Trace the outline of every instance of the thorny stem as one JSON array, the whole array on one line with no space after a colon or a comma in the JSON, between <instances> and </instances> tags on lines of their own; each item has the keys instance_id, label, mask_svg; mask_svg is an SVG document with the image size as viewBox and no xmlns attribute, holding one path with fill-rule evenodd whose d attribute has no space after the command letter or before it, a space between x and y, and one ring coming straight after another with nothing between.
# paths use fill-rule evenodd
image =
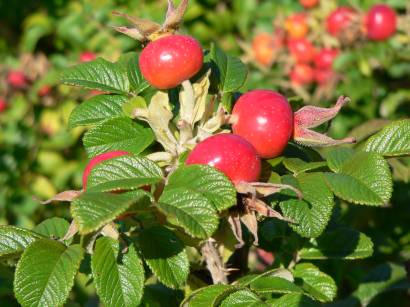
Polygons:
<instances>
[{"instance_id":1,"label":"thorny stem","mask_svg":"<svg viewBox=\"0 0 410 307\"><path fill-rule=\"evenodd\" d=\"M220 255L213 242L213 239L207 239L201 248L201 253L206 263L207 268L211 274L212 279L214 284L227 284L228 280L226 274L226 270L224 264Z\"/></svg>"}]
</instances>

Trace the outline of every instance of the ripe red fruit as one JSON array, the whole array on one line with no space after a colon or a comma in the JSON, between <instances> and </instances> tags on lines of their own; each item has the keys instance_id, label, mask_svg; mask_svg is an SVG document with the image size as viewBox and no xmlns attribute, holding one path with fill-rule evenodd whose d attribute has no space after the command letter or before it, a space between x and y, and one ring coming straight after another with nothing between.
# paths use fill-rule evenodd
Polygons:
<instances>
[{"instance_id":1,"label":"ripe red fruit","mask_svg":"<svg viewBox=\"0 0 410 307\"><path fill-rule=\"evenodd\" d=\"M285 28L290 38L302 38L306 36L308 32L308 27L305 14L295 14L293 15L288 17L285 21Z\"/></svg>"},{"instance_id":2,"label":"ripe red fruit","mask_svg":"<svg viewBox=\"0 0 410 307\"><path fill-rule=\"evenodd\" d=\"M232 134L218 134L208 138L197 144L186 160L186 164L206 164L216 168L225 174L233 183L246 182L253 182L257 181L260 175L261 167L261 161L255 149L250 143L240 136Z\"/></svg>"},{"instance_id":3,"label":"ripe red fruit","mask_svg":"<svg viewBox=\"0 0 410 307\"><path fill-rule=\"evenodd\" d=\"M296 64L290 73L290 78L292 83L299 85L306 85L311 84L314 80L314 71L312 67L310 65L301 63L300 64Z\"/></svg>"},{"instance_id":4,"label":"ripe red fruit","mask_svg":"<svg viewBox=\"0 0 410 307\"><path fill-rule=\"evenodd\" d=\"M241 96L235 104L232 113L232 128L234 133L241 136L254 146L259 155L263 158L272 158L280 155L286 146L292 134L293 128L293 112L286 98L278 93L270 90L252 90Z\"/></svg>"},{"instance_id":5,"label":"ripe red fruit","mask_svg":"<svg viewBox=\"0 0 410 307\"><path fill-rule=\"evenodd\" d=\"M349 7L340 7L335 10L328 16L326 21L327 23L327 30L331 35L336 36L342 31L347 31L347 28L351 25L353 20L357 15L357 14L354 9L353 9Z\"/></svg>"},{"instance_id":6,"label":"ripe red fruit","mask_svg":"<svg viewBox=\"0 0 410 307\"><path fill-rule=\"evenodd\" d=\"M315 54L315 50L314 47L310 41L304 38L300 38L302 39L290 39L288 42L288 48L290 52L297 62L302 63L307 63L313 60Z\"/></svg>"},{"instance_id":7,"label":"ripe red fruit","mask_svg":"<svg viewBox=\"0 0 410 307\"><path fill-rule=\"evenodd\" d=\"M168 89L176 87L184 81L189 79L197 73L201 69L203 62L203 53L200 45L193 37L182 35L170 35L158 39L149 43L142 51L139 58L139 64L143 77L154 87L161 89Z\"/></svg>"},{"instance_id":8,"label":"ripe red fruit","mask_svg":"<svg viewBox=\"0 0 410 307\"><path fill-rule=\"evenodd\" d=\"M266 66L270 66L272 63L274 55L275 49L274 43L274 39L272 35L267 33L260 33L255 36L252 42L252 48L254 56L256 61L262 65Z\"/></svg>"},{"instance_id":9,"label":"ripe red fruit","mask_svg":"<svg viewBox=\"0 0 410 307\"><path fill-rule=\"evenodd\" d=\"M51 93L52 87L49 85L44 85L38 90L38 94L41 98L42 97L49 95Z\"/></svg>"},{"instance_id":10,"label":"ripe red fruit","mask_svg":"<svg viewBox=\"0 0 410 307\"><path fill-rule=\"evenodd\" d=\"M312 8L316 6L319 2L319 0L299 0L300 4L305 8Z\"/></svg>"},{"instance_id":11,"label":"ripe red fruit","mask_svg":"<svg viewBox=\"0 0 410 307\"><path fill-rule=\"evenodd\" d=\"M396 12L389 6L384 4L378 4L373 6L367 14L365 18L365 24L367 32L367 35L370 39L379 41L384 40L390 37L394 34L396 30L397 20Z\"/></svg>"},{"instance_id":12,"label":"ripe red fruit","mask_svg":"<svg viewBox=\"0 0 410 307\"><path fill-rule=\"evenodd\" d=\"M326 69L326 68L324 69L316 69L314 72L314 76L315 80L318 84L323 85L327 84L336 77L336 75L334 71L330 68Z\"/></svg>"},{"instance_id":13,"label":"ripe red fruit","mask_svg":"<svg viewBox=\"0 0 410 307\"><path fill-rule=\"evenodd\" d=\"M1 98L0 99L0 113L4 111L7 107L7 104L5 100Z\"/></svg>"},{"instance_id":14,"label":"ripe red fruit","mask_svg":"<svg viewBox=\"0 0 410 307\"><path fill-rule=\"evenodd\" d=\"M95 53L89 51L85 51L81 53L79 58L80 60L80 62L87 62L92 61L96 59L96 57Z\"/></svg>"},{"instance_id":15,"label":"ripe red fruit","mask_svg":"<svg viewBox=\"0 0 410 307\"><path fill-rule=\"evenodd\" d=\"M314 60L316 67L322 69L328 69L332 67L333 63L333 62L339 54L339 50L335 49L327 48L323 48L325 49L322 49L315 55Z\"/></svg>"},{"instance_id":16,"label":"ripe red fruit","mask_svg":"<svg viewBox=\"0 0 410 307\"><path fill-rule=\"evenodd\" d=\"M110 151L112 152L108 152L100 154L91 159L88 163L83 173L82 181L83 185L83 190L87 189L86 188L87 182L88 177L92 170L95 166L103 161L111 159L117 157L129 154L128 152L122 151Z\"/></svg>"},{"instance_id":17,"label":"ripe red fruit","mask_svg":"<svg viewBox=\"0 0 410 307\"><path fill-rule=\"evenodd\" d=\"M19 89L23 88L27 86L27 80L25 75L22 71L18 70L12 70L10 71L9 72L7 78L9 84L14 87L14 88Z\"/></svg>"}]
</instances>

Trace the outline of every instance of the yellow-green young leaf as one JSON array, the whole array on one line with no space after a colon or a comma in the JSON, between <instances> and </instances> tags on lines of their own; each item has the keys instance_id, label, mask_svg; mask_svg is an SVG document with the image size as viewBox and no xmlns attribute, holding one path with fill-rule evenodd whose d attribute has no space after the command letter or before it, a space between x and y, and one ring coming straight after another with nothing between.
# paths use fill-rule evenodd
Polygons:
<instances>
[{"instance_id":1,"label":"yellow-green young leaf","mask_svg":"<svg viewBox=\"0 0 410 307\"><path fill-rule=\"evenodd\" d=\"M96 245L92 257L91 262L92 272L97 293L103 304L108 307L121 307L138 306L142 298L145 276L142 262L133 244L129 245L126 252L122 252L119 242L111 238L105 237L101 237L96 241Z\"/></svg>"},{"instance_id":2,"label":"yellow-green young leaf","mask_svg":"<svg viewBox=\"0 0 410 307\"><path fill-rule=\"evenodd\" d=\"M219 89L223 92L232 92L239 89L244 83L248 74L246 66L242 63L240 59L226 54L220 49L214 45L212 45L210 54L211 58L212 70L213 78L216 79L219 85Z\"/></svg>"},{"instance_id":3,"label":"yellow-green young leaf","mask_svg":"<svg viewBox=\"0 0 410 307\"><path fill-rule=\"evenodd\" d=\"M79 86L91 89L95 89L110 93L128 94L130 86L126 73L122 66L108 61L101 58L99 58L93 61L80 64L64 70L60 77L62 82L62 83L70 85Z\"/></svg>"},{"instance_id":4,"label":"yellow-green young leaf","mask_svg":"<svg viewBox=\"0 0 410 307\"><path fill-rule=\"evenodd\" d=\"M74 279L83 256L83 251L80 245L74 245L67 247L62 243L48 239L41 239L32 243L24 252L17 265L14 284L14 292L19 303L24 307L48 307L62 306L66 300L73 285Z\"/></svg>"},{"instance_id":5,"label":"yellow-green young leaf","mask_svg":"<svg viewBox=\"0 0 410 307\"><path fill-rule=\"evenodd\" d=\"M145 150L154 140L154 135L151 129L133 121L127 117L119 117L107 120L101 123L87 132L84 136L83 141L86 150L89 157L90 158L102 153L115 150L121 150L136 154L138 154Z\"/></svg>"},{"instance_id":6,"label":"yellow-green young leaf","mask_svg":"<svg viewBox=\"0 0 410 307\"><path fill-rule=\"evenodd\" d=\"M280 307L318 307L323 305L304 295L296 293L290 293L292 294L287 294L272 302L271 306Z\"/></svg>"},{"instance_id":7,"label":"yellow-green young leaf","mask_svg":"<svg viewBox=\"0 0 410 307\"><path fill-rule=\"evenodd\" d=\"M359 152L343 163L338 173L325 173L326 180L333 192L339 197L345 200L356 204L371 205L382 205L388 202L392 193L392 180L390 171L387 162L377 153Z\"/></svg>"},{"instance_id":8,"label":"yellow-green young leaf","mask_svg":"<svg viewBox=\"0 0 410 307\"><path fill-rule=\"evenodd\" d=\"M330 219L334 204L333 195L325 183L322 173L302 173L295 178L289 176L283 177L283 183L291 184L302 191L303 196L303 200L293 199L287 200L280 203L280 207L285 217L293 221L295 223L289 225L298 233L304 237L317 237L323 232Z\"/></svg>"},{"instance_id":9,"label":"yellow-green young leaf","mask_svg":"<svg viewBox=\"0 0 410 307\"><path fill-rule=\"evenodd\" d=\"M21 228L14 226L7 225L5 226L0 226L0 258L10 257L14 257L23 252L26 247L36 240L42 238L42 236L34 232Z\"/></svg>"},{"instance_id":10,"label":"yellow-green young leaf","mask_svg":"<svg viewBox=\"0 0 410 307\"><path fill-rule=\"evenodd\" d=\"M155 164L155 163L148 159L132 155L125 155L107 160L100 163L93 168L87 180L87 187L88 191L99 191L101 192L119 190L133 190L145 185L155 184L163 179L162 169Z\"/></svg>"},{"instance_id":11,"label":"yellow-green young leaf","mask_svg":"<svg viewBox=\"0 0 410 307\"><path fill-rule=\"evenodd\" d=\"M170 189L166 187L157 204L158 208L167 215L168 221L181 227L189 234L193 237L200 238L207 238L211 236L217 228L219 221L217 213L212 203L205 197L197 192L183 188Z\"/></svg>"},{"instance_id":12,"label":"yellow-green young leaf","mask_svg":"<svg viewBox=\"0 0 410 307\"><path fill-rule=\"evenodd\" d=\"M283 162L284 166L293 173L295 174L293 175L299 175L297 174L320 168L326 167L327 163L323 161L324 162L306 162L301 159L297 158L286 158Z\"/></svg>"},{"instance_id":13,"label":"yellow-green young leaf","mask_svg":"<svg viewBox=\"0 0 410 307\"><path fill-rule=\"evenodd\" d=\"M310 263L303 263L295 266L294 271L294 277L298 278L302 281L300 286L301 286L303 290L317 300L324 302L331 302L336 297L337 291L337 287L333 279L328 275L320 271L317 267Z\"/></svg>"},{"instance_id":14,"label":"yellow-green young leaf","mask_svg":"<svg viewBox=\"0 0 410 307\"><path fill-rule=\"evenodd\" d=\"M234 293L231 294L225 299L222 302L220 306L223 307L258 307L269 306L261 300L256 294L249 290L245 289L234 292Z\"/></svg>"},{"instance_id":15,"label":"yellow-green young leaf","mask_svg":"<svg viewBox=\"0 0 410 307\"><path fill-rule=\"evenodd\" d=\"M136 191L118 194L99 192L86 192L72 202L71 209L71 213L79 228L80 233L85 234L95 231L104 225L110 222L124 212L133 204L143 200L143 199L147 194L141 190L136 190Z\"/></svg>"},{"instance_id":16,"label":"yellow-green young leaf","mask_svg":"<svg viewBox=\"0 0 410 307\"><path fill-rule=\"evenodd\" d=\"M228 295L242 288L233 286L230 285L217 284L202 288L192 293L187 297L184 300L181 304L182 307L215 307L219 305Z\"/></svg>"},{"instance_id":17,"label":"yellow-green young leaf","mask_svg":"<svg viewBox=\"0 0 410 307\"><path fill-rule=\"evenodd\" d=\"M68 125L71 129L78 126L89 125L94 125L104 121L110 118L124 116L124 113L122 109L122 105L128 101L128 97L124 95L97 95L87 100L81 104L76 107L72 112L70 116Z\"/></svg>"},{"instance_id":18,"label":"yellow-green young leaf","mask_svg":"<svg viewBox=\"0 0 410 307\"><path fill-rule=\"evenodd\" d=\"M189 273L189 262L185 247L181 240L170 230L162 226L155 226L144 230L143 230L138 237L138 244L143 256L144 260L150 268L152 272L156 275L161 282L167 286L173 288L181 288L186 281Z\"/></svg>"},{"instance_id":19,"label":"yellow-green young leaf","mask_svg":"<svg viewBox=\"0 0 410 307\"><path fill-rule=\"evenodd\" d=\"M349 259L359 259L369 257L373 254L373 244L370 238L363 234L353 229L345 228L339 228L339 229L328 231L323 234L318 238L312 240L300 250L299 254L302 259L330 259L334 258Z\"/></svg>"},{"instance_id":20,"label":"yellow-green young leaf","mask_svg":"<svg viewBox=\"0 0 410 307\"><path fill-rule=\"evenodd\" d=\"M302 289L290 281L286 279L280 277L272 276L266 276L262 275L262 276L253 280L250 284L250 289L258 293L303 293Z\"/></svg>"},{"instance_id":21,"label":"yellow-green young leaf","mask_svg":"<svg viewBox=\"0 0 410 307\"><path fill-rule=\"evenodd\" d=\"M375 152L380 154L384 156L393 156L410 155L410 119L404 119L406 120L396 121L390 124L384 128L379 132L368 139L364 146L363 150L367 152Z\"/></svg>"},{"instance_id":22,"label":"yellow-green young leaf","mask_svg":"<svg viewBox=\"0 0 410 307\"><path fill-rule=\"evenodd\" d=\"M236 204L236 192L235 188L229 179L222 173L210 166L206 165L192 165L188 166L180 166L170 177L167 184L167 189L182 188L188 189L199 193L209 199L218 211L224 210Z\"/></svg>"},{"instance_id":23,"label":"yellow-green young leaf","mask_svg":"<svg viewBox=\"0 0 410 307\"><path fill-rule=\"evenodd\" d=\"M55 239L60 239L64 237L68 230L70 225L69 222L62 218L57 217L53 217L45 220L36 226L33 230L35 232L50 238Z\"/></svg>"}]
</instances>

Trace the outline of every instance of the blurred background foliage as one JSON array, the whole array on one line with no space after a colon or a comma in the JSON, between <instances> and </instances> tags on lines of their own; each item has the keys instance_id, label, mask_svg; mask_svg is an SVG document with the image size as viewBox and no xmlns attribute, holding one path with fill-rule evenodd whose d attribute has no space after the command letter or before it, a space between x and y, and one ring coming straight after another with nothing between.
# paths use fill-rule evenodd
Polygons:
<instances>
[{"instance_id":1,"label":"blurred background foliage","mask_svg":"<svg viewBox=\"0 0 410 307\"><path fill-rule=\"evenodd\" d=\"M80 188L82 171L87 161L81 142L82 128L68 130L67 125L69 114L76 104L90 97L93 93L72 89L58 84L59 71L80 61L82 52L91 52L107 59L116 60L121 53L141 49L139 43L114 31L109 25L123 25L124 21L110 13L115 10L161 22L167 1L151 0L90 0L84 1L64 0L12 1L0 0L0 97L6 101L7 107L0 115L0 224L11 224L31 228L45 218L53 216L68 217L67 206L40 206L38 199L45 199L62 190ZM357 41L347 46L340 45L324 33L324 21L329 12L341 5L348 5L364 11L380 0L322 0L320 7L307 12L311 16L309 36L316 46L330 46L340 48L341 53L332 66L341 78L323 96L317 96L318 84L295 89L287 83L289 73L280 62L263 68L249 56L254 36L260 32L273 33L287 16L305 11L297 0L191 0L182 31L196 37L206 50L212 41L231 54L242 57L249 67L248 81L243 90L250 88L270 88L285 93L288 97L303 96L304 100L297 98L291 99L294 106L313 103L326 106L334 103L337 96L343 94L352 98L352 103L326 128L331 135L338 138L350 134L362 139L373 133L392 120L409 117L410 113L410 16L408 0L395 0L381 1L392 6L400 15L399 30L392 38L384 42ZM375 244L375 255L369 259L344 263L334 260L317 263L334 278L339 287L339 298L343 298L356 289L360 281L374 267L387 261L410 264L410 234L409 230L410 212L410 163L408 158L390 159L395 181L393 200L382 209L339 204L335 219L344 220L372 238ZM405 292L389 292L373 300L369 306L410 306L410 301ZM6 268L0 265L0 301L12 305L10 277ZM79 281L72 299L82 305L94 303L93 291ZM147 286L146 296L160 296L167 302L175 301L182 293L154 286ZM24 73L27 80L23 87L12 87L8 80L9 72L18 70Z\"/></svg>"}]
</instances>

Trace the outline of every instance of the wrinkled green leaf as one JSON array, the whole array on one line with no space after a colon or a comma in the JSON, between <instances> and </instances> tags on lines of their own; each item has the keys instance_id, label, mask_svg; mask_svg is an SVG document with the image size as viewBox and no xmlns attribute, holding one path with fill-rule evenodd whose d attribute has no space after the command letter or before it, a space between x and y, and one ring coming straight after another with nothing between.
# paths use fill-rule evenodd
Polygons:
<instances>
[{"instance_id":1,"label":"wrinkled green leaf","mask_svg":"<svg viewBox=\"0 0 410 307\"><path fill-rule=\"evenodd\" d=\"M293 173L295 174L293 175L297 175L300 173L320 168L325 167L327 166L326 162L306 162L298 158L286 158L283 162L284 166Z\"/></svg>"},{"instance_id":2,"label":"wrinkled green leaf","mask_svg":"<svg viewBox=\"0 0 410 307\"><path fill-rule=\"evenodd\" d=\"M228 295L235 291L239 289L239 288L233 286L220 284L216 284L202 288L194 292L184 300L181 304L182 307L215 307L219 305Z\"/></svg>"},{"instance_id":3,"label":"wrinkled green leaf","mask_svg":"<svg viewBox=\"0 0 410 307\"><path fill-rule=\"evenodd\" d=\"M256 294L249 290L245 289L244 290L240 290L231 294L225 299L222 302L220 306L223 307L256 307L269 306L263 302Z\"/></svg>"},{"instance_id":4,"label":"wrinkled green leaf","mask_svg":"<svg viewBox=\"0 0 410 307\"><path fill-rule=\"evenodd\" d=\"M12 257L19 254L24 251L24 249L36 240L42 238L42 236L34 232L21 228L15 226L7 225L5 226L0 226L0 257L7 257L11 256Z\"/></svg>"}]
</instances>

